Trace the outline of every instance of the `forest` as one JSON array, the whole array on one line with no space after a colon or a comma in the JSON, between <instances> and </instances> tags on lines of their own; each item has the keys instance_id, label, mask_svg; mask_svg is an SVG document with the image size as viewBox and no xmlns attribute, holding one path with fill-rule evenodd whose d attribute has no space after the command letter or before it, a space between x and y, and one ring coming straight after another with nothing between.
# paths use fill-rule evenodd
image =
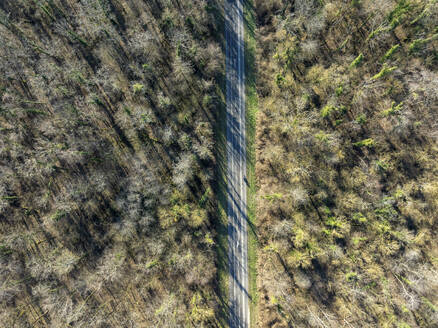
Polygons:
<instances>
[{"instance_id":1,"label":"forest","mask_svg":"<svg viewBox=\"0 0 438 328\"><path fill-rule=\"evenodd\" d=\"M215 191L215 126L223 102L220 84L223 74L221 4L215 1L147 0L1 0L0 6L0 327L217 327L219 306L217 284L214 222L217 210Z\"/></svg>"},{"instance_id":2,"label":"forest","mask_svg":"<svg viewBox=\"0 0 438 328\"><path fill-rule=\"evenodd\" d=\"M257 327L438 327L438 161L438 64L438 2L434 0L335 0L317 1L256 0L255 5L257 16L257 89L259 101L256 142L257 208L257 224L259 245L257 270L258 308Z\"/></svg>"},{"instance_id":3,"label":"forest","mask_svg":"<svg viewBox=\"0 0 438 328\"><path fill-rule=\"evenodd\" d=\"M224 215L225 50L223 0L0 0L0 328L62 327L131 328L227 327L226 250L227 230ZM255 87L247 101L255 120L255 132L248 131L248 147L250 186L251 244L250 250L251 280L251 327L296 328L380 327L387 328L438 327L438 0L243 0L246 10L255 14L255 25L246 20L246 63L256 68L248 74L247 89ZM255 48L249 43L248 33L254 36Z\"/></svg>"}]
</instances>

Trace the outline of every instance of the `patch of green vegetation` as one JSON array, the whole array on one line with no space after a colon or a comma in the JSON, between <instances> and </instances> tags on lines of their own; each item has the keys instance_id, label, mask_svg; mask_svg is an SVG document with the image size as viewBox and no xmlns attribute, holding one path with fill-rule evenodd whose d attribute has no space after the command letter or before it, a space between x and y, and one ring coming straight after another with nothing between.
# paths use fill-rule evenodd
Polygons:
<instances>
[{"instance_id":1,"label":"patch of green vegetation","mask_svg":"<svg viewBox=\"0 0 438 328\"><path fill-rule=\"evenodd\" d=\"M370 138L366 138L368 139L365 139L355 143L353 143L354 146L361 147L373 148L375 146L375 142L374 139Z\"/></svg>"},{"instance_id":2,"label":"patch of green vegetation","mask_svg":"<svg viewBox=\"0 0 438 328\"><path fill-rule=\"evenodd\" d=\"M335 106L331 105L327 105L323 107L321 111L321 117L323 117L324 118L329 116L332 112L337 111L337 108Z\"/></svg>"},{"instance_id":3,"label":"patch of green vegetation","mask_svg":"<svg viewBox=\"0 0 438 328\"><path fill-rule=\"evenodd\" d=\"M361 0L352 0L351 2L351 6L354 7L358 8L358 6L359 8L361 4Z\"/></svg>"},{"instance_id":4,"label":"patch of green vegetation","mask_svg":"<svg viewBox=\"0 0 438 328\"><path fill-rule=\"evenodd\" d=\"M392 204L388 203L383 203L382 207L375 209L374 212L377 218L378 218L382 220L393 220L397 218L398 218L399 215L397 211L393 206Z\"/></svg>"},{"instance_id":5,"label":"patch of green vegetation","mask_svg":"<svg viewBox=\"0 0 438 328\"><path fill-rule=\"evenodd\" d=\"M139 93L144 90L145 86L144 85L139 83L136 83L132 86L134 93Z\"/></svg>"},{"instance_id":6,"label":"patch of green vegetation","mask_svg":"<svg viewBox=\"0 0 438 328\"><path fill-rule=\"evenodd\" d=\"M438 312L438 307L431 302L430 301L428 298L424 297L422 297L422 300L432 311L437 312Z\"/></svg>"},{"instance_id":7,"label":"patch of green vegetation","mask_svg":"<svg viewBox=\"0 0 438 328\"><path fill-rule=\"evenodd\" d=\"M407 18L409 11L413 9L413 5L411 1L409 0L398 0L398 4L397 5L389 14L387 18L388 22L392 30L393 29L404 22L403 21Z\"/></svg>"},{"instance_id":8,"label":"patch of green vegetation","mask_svg":"<svg viewBox=\"0 0 438 328\"><path fill-rule=\"evenodd\" d=\"M438 2L437 0L429 0L425 7L424 8L410 23L412 25L416 24L417 23L423 19L423 18L430 17L433 11L432 9L435 7Z\"/></svg>"},{"instance_id":9,"label":"patch of green vegetation","mask_svg":"<svg viewBox=\"0 0 438 328\"><path fill-rule=\"evenodd\" d=\"M154 267L158 265L159 264L159 260L155 259L151 261L150 261L145 265L146 269L149 269Z\"/></svg>"},{"instance_id":10,"label":"patch of green vegetation","mask_svg":"<svg viewBox=\"0 0 438 328\"><path fill-rule=\"evenodd\" d=\"M0 256L7 256L11 254L12 254L12 250L8 247L4 245L0 245Z\"/></svg>"},{"instance_id":11,"label":"patch of green vegetation","mask_svg":"<svg viewBox=\"0 0 438 328\"><path fill-rule=\"evenodd\" d=\"M248 259L249 281L250 307L251 327L255 327L257 320L258 303L259 299L257 291L257 269L258 239L256 221L256 210L257 206L256 199L257 190L255 169L256 159L255 147L256 133L256 120L258 109L258 99L256 85L256 71L255 67L256 53L256 15L253 0L244 1L245 41L245 62L246 84L246 114L247 162L247 175L248 187L247 191L248 213Z\"/></svg>"},{"instance_id":12,"label":"patch of green vegetation","mask_svg":"<svg viewBox=\"0 0 438 328\"><path fill-rule=\"evenodd\" d=\"M321 231L327 236L333 235L331 234L333 233L332 230L326 229L325 228Z\"/></svg>"},{"instance_id":13,"label":"patch of green vegetation","mask_svg":"<svg viewBox=\"0 0 438 328\"><path fill-rule=\"evenodd\" d=\"M31 109L25 109L26 112L30 114L37 115L46 115L48 114L44 111L34 108L29 108Z\"/></svg>"},{"instance_id":14,"label":"patch of green vegetation","mask_svg":"<svg viewBox=\"0 0 438 328\"><path fill-rule=\"evenodd\" d=\"M343 227L344 224L343 223L339 218L332 216L330 217L329 217L325 220L325 224L330 227L335 228L339 228Z\"/></svg>"},{"instance_id":15,"label":"patch of green vegetation","mask_svg":"<svg viewBox=\"0 0 438 328\"><path fill-rule=\"evenodd\" d=\"M406 196L406 195L403 190L399 189L397 189L393 195L394 198L400 200L400 199L404 199Z\"/></svg>"},{"instance_id":16,"label":"patch of green vegetation","mask_svg":"<svg viewBox=\"0 0 438 328\"><path fill-rule=\"evenodd\" d=\"M12 200L19 199L19 197L17 196L2 196L0 199L7 200Z\"/></svg>"},{"instance_id":17,"label":"patch of green vegetation","mask_svg":"<svg viewBox=\"0 0 438 328\"><path fill-rule=\"evenodd\" d=\"M412 42L409 46L409 51L411 54L414 53L418 52L422 48L428 43L430 42L438 39L438 34L435 34L425 39L417 39Z\"/></svg>"},{"instance_id":18,"label":"patch of green vegetation","mask_svg":"<svg viewBox=\"0 0 438 328\"><path fill-rule=\"evenodd\" d=\"M397 324L397 328L410 328L412 327L408 324L404 322L399 323Z\"/></svg>"},{"instance_id":19,"label":"patch of green vegetation","mask_svg":"<svg viewBox=\"0 0 438 328\"><path fill-rule=\"evenodd\" d=\"M383 62L391 58L396 51L400 48L400 44L397 44L393 46L385 53L386 54L382 57L381 62Z\"/></svg>"},{"instance_id":20,"label":"patch of green vegetation","mask_svg":"<svg viewBox=\"0 0 438 328\"><path fill-rule=\"evenodd\" d=\"M320 132L314 135L316 139L317 139L323 142L328 142L329 138L329 135L325 133L322 131L320 131Z\"/></svg>"},{"instance_id":21,"label":"patch of green vegetation","mask_svg":"<svg viewBox=\"0 0 438 328\"><path fill-rule=\"evenodd\" d=\"M276 83L279 88L283 87L285 83L286 80L284 76L280 73L278 73L275 78Z\"/></svg>"},{"instance_id":22,"label":"patch of green vegetation","mask_svg":"<svg viewBox=\"0 0 438 328\"><path fill-rule=\"evenodd\" d=\"M209 195L210 195L212 191L209 186L202 196L199 201L199 206L203 208L205 206L209 199Z\"/></svg>"},{"instance_id":23,"label":"patch of green vegetation","mask_svg":"<svg viewBox=\"0 0 438 328\"><path fill-rule=\"evenodd\" d=\"M389 30L391 28L387 27L383 27L381 26L371 32L368 36L366 40L367 41L371 40L372 39L378 35Z\"/></svg>"},{"instance_id":24,"label":"patch of green vegetation","mask_svg":"<svg viewBox=\"0 0 438 328\"><path fill-rule=\"evenodd\" d=\"M352 239L353 245L357 246L362 242L368 240L368 238L364 237L353 237Z\"/></svg>"},{"instance_id":25,"label":"patch of green vegetation","mask_svg":"<svg viewBox=\"0 0 438 328\"><path fill-rule=\"evenodd\" d=\"M272 194L261 196L265 199L270 200L268 201L272 202L276 200L279 200L283 198L283 195L279 193L274 193Z\"/></svg>"},{"instance_id":26,"label":"patch of green vegetation","mask_svg":"<svg viewBox=\"0 0 438 328\"><path fill-rule=\"evenodd\" d=\"M325 118L336 112L342 114L346 112L346 107L342 105L338 107L332 106L334 105L328 104L330 105L327 105L322 108L320 113L321 117Z\"/></svg>"},{"instance_id":27,"label":"patch of green vegetation","mask_svg":"<svg viewBox=\"0 0 438 328\"><path fill-rule=\"evenodd\" d=\"M358 115L355 121L359 124L362 125L366 124L367 120L367 116L365 114L361 114L359 115Z\"/></svg>"},{"instance_id":28,"label":"patch of green vegetation","mask_svg":"<svg viewBox=\"0 0 438 328\"><path fill-rule=\"evenodd\" d=\"M371 80L376 80L382 78L386 76L398 68L399 67L395 66L390 67L385 63L382 68L381 71L372 77Z\"/></svg>"},{"instance_id":29,"label":"patch of green vegetation","mask_svg":"<svg viewBox=\"0 0 438 328\"><path fill-rule=\"evenodd\" d=\"M343 49L347 44L350 39L348 36L341 44L338 48L338 51Z\"/></svg>"},{"instance_id":30,"label":"patch of green vegetation","mask_svg":"<svg viewBox=\"0 0 438 328\"><path fill-rule=\"evenodd\" d=\"M354 221L361 224L366 223L368 222L367 218L360 212L356 212L358 213L354 213L352 218L353 220Z\"/></svg>"},{"instance_id":31,"label":"patch of green vegetation","mask_svg":"<svg viewBox=\"0 0 438 328\"><path fill-rule=\"evenodd\" d=\"M402 102L397 105L395 101L393 101L391 105L391 108L388 109L383 111L382 114L382 115L386 117L392 115L398 114L403 108L403 102Z\"/></svg>"},{"instance_id":32,"label":"patch of green vegetation","mask_svg":"<svg viewBox=\"0 0 438 328\"><path fill-rule=\"evenodd\" d=\"M384 172L388 170L389 168L389 164L383 160L377 160L376 159L375 164L378 170Z\"/></svg>"},{"instance_id":33,"label":"patch of green vegetation","mask_svg":"<svg viewBox=\"0 0 438 328\"><path fill-rule=\"evenodd\" d=\"M350 65L350 67L355 68L353 67L358 67L362 62L364 60L364 56L361 52L353 61Z\"/></svg>"},{"instance_id":34,"label":"patch of green vegetation","mask_svg":"<svg viewBox=\"0 0 438 328\"><path fill-rule=\"evenodd\" d=\"M67 215L67 212L62 210L56 210L56 212L51 216L51 220L56 221L58 221Z\"/></svg>"}]
</instances>

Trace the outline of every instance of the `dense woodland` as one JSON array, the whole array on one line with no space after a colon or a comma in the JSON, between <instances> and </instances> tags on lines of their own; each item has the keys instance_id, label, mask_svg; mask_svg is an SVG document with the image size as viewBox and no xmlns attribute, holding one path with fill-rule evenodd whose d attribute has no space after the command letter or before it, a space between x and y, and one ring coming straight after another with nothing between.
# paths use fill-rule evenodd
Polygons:
<instances>
[{"instance_id":1,"label":"dense woodland","mask_svg":"<svg viewBox=\"0 0 438 328\"><path fill-rule=\"evenodd\" d=\"M259 327L438 327L438 321L438 92L438 2L434 0L294 0L257 0L255 6L258 22L258 79L259 111L257 125L258 231L260 244L258 261Z\"/></svg>"},{"instance_id":2,"label":"dense woodland","mask_svg":"<svg viewBox=\"0 0 438 328\"><path fill-rule=\"evenodd\" d=\"M214 224L217 208L214 191L215 159L214 125L223 102L218 82L223 75L221 4L211 0L0 0L0 327L216 327L218 307Z\"/></svg>"},{"instance_id":3,"label":"dense woodland","mask_svg":"<svg viewBox=\"0 0 438 328\"><path fill-rule=\"evenodd\" d=\"M0 327L217 327L223 320L223 296L219 295L217 242L218 198L218 128L223 108L223 78L224 74L222 2L215 0L0 0ZM255 0L257 19L257 88L259 100L256 142L258 270L256 327L384 327L405 328L438 326L438 31L438 0Z\"/></svg>"}]
</instances>

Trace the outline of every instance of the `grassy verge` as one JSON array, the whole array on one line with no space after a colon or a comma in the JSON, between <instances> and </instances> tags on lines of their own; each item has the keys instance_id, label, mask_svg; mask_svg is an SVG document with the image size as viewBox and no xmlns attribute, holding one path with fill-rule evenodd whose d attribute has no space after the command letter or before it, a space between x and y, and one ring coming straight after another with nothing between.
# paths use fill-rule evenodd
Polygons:
<instances>
[{"instance_id":1,"label":"grassy verge","mask_svg":"<svg viewBox=\"0 0 438 328\"><path fill-rule=\"evenodd\" d=\"M256 322L258 305L257 283L257 253L258 243L256 227L256 195L257 189L256 185L255 166L256 159L255 151L256 118L258 107L258 102L256 88L256 73L255 69L256 43L256 33L255 12L252 0L246 0L244 8L245 30L245 61L246 83L246 126L247 148L247 174L249 186L247 198L248 202L248 230L249 234L248 239L249 289L251 301L250 305L251 319L251 327L255 327Z\"/></svg>"},{"instance_id":2,"label":"grassy verge","mask_svg":"<svg viewBox=\"0 0 438 328\"><path fill-rule=\"evenodd\" d=\"M226 171L226 163L227 159L226 154L226 112L224 106L221 105L219 116L216 126L216 142L217 178L216 191L218 202L218 208L216 224L216 250L218 262L217 270L218 280L218 290L221 303L220 308L220 315L219 320L222 327L227 327L229 314L228 299L228 282L229 278L228 259L228 221L226 209L227 209L227 199L226 190L227 186Z\"/></svg>"},{"instance_id":3,"label":"grassy verge","mask_svg":"<svg viewBox=\"0 0 438 328\"><path fill-rule=\"evenodd\" d=\"M226 170L227 166L226 145L226 89L225 62L224 63L224 73L218 86L220 97L217 107L218 111L216 116L215 129L216 149L215 147L216 165L216 179L215 192L217 196L218 205L217 218L215 221L216 237L217 270L218 288L218 293L220 301L220 306L218 320L221 327L228 327L229 310L228 301L228 282L229 278L228 257L228 233L227 202L227 196L226 192L227 188ZM223 31L225 30L224 21L223 8L222 7L215 12L216 19L219 21ZM225 52L225 37L220 37L223 54Z\"/></svg>"}]
</instances>

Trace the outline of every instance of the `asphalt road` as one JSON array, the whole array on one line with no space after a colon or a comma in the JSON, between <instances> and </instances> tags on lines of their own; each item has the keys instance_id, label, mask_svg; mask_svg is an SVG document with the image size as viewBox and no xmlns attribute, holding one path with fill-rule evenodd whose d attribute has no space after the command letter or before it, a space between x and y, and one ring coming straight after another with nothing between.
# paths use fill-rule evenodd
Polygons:
<instances>
[{"instance_id":1,"label":"asphalt road","mask_svg":"<svg viewBox=\"0 0 438 328\"><path fill-rule=\"evenodd\" d=\"M248 279L247 206L246 198L247 194L246 164L245 111L245 83L244 60L244 35L243 0L225 0L226 66L226 92L227 114L227 176L228 184L227 189L228 197L227 204L228 226L229 256L229 267L230 277L229 282L230 328L237 328L249 327L250 318L249 313Z\"/></svg>"}]
</instances>

